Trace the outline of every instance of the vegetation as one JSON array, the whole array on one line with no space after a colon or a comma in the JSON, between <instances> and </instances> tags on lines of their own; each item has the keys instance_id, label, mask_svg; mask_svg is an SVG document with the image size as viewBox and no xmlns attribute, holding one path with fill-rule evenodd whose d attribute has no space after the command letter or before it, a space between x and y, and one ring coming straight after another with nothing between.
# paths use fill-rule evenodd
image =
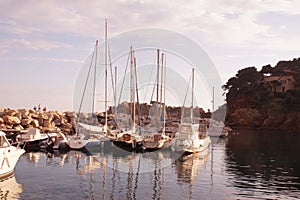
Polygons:
<instances>
[{"instance_id":1,"label":"vegetation","mask_svg":"<svg viewBox=\"0 0 300 200\"><path fill-rule=\"evenodd\" d=\"M270 113L285 114L293 112L300 112L300 58L289 61L279 61L275 67L268 65L263 66L259 72L255 67L247 67L238 71L236 75L228 80L226 84L222 86L225 94L226 94L227 108L227 120L233 123L232 114L241 109L250 109L259 111L260 114L267 118ZM283 81L282 77L290 78L292 83L292 87L285 90L286 81ZM266 81L267 76L275 78L270 81ZM279 88L282 90L275 90Z\"/></svg>"}]
</instances>

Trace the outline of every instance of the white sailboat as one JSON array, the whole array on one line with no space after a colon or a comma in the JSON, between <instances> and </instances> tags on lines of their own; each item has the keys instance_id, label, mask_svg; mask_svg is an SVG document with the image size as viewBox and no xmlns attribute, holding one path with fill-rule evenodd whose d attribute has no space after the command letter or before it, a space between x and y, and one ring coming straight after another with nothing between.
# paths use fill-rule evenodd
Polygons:
<instances>
[{"instance_id":1,"label":"white sailboat","mask_svg":"<svg viewBox=\"0 0 300 200\"><path fill-rule=\"evenodd\" d=\"M225 137L229 134L227 129L222 121L217 121L213 119L213 114L212 117L209 121L209 125L208 134L210 137ZM214 113L214 91L215 91L213 86L212 95L212 113Z\"/></svg>"},{"instance_id":2,"label":"white sailboat","mask_svg":"<svg viewBox=\"0 0 300 200\"><path fill-rule=\"evenodd\" d=\"M107 60L108 58L107 53L108 55L107 30L107 20L105 20L105 124L103 127L96 125L92 125L81 123L77 123L78 125L77 130L77 134L73 136L69 137L69 145L71 149L79 150L85 147L87 148L96 146L100 144L101 142L109 140L106 136L108 131L107 128L107 114L108 116L107 109L107 78L108 64ZM93 93L92 116L94 112L95 103L96 83L96 67L97 63L98 47L98 41L96 41L95 50L95 54L94 75L94 84ZM79 132L89 132L85 134ZM79 111L80 113L80 108Z\"/></svg>"},{"instance_id":3,"label":"white sailboat","mask_svg":"<svg viewBox=\"0 0 300 200\"><path fill-rule=\"evenodd\" d=\"M79 113L77 117L77 121L76 134L68 137L69 145L70 149L78 150L82 149L88 144L88 140L85 138L85 134L81 133L80 129L80 125L83 123L79 123L79 119L81 110L81 107L83 102L83 98L85 93L85 89L84 90L81 101L79 108ZM98 45L98 41L97 39L94 51L94 55L96 55L95 62L95 70L96 70L97 56ZM89 68L88 76L89 78L89 74L90 70ZM86 88L87 85L85 85L85 88ZM96 75L96 71L94 72ZM91 64L90 69L92 66ZM87 84L87 82L85 83ZM94 108L94 105L93 106Z\"/></svg>"},{"instance_id":4,"label":"white sailboat","mask_svg":"<svg viewBox=\"0 0 300 200\"><path fill-rule=\"evenodd\" d=\"M136 59L134 56L134 51L131 46L130 51L130 101L129 108L130 106L129 116L125 114L126 115L121 115L122 117L121 118L119 113L115 116L116 120L120 122L118 124L120 131L116 132L113 139L113 143L117 146L128 151L142 150L142 138L140 134L139 135L140 129L140 127L136 124L135 120L136 116L136 101L135 103L137 93L136 66ZM126 124L131 120L127 120L131 118L132 118L132 127L120 127L121 124L125 122Z\"/></svg>"},{"instance_id":5,"label":"white sailboat","mask_svg":"<svg viewBox=\"0 0 300 200\"><path fill-rule=\"evenodd\" d=\"M5 133L1 131L0 132L0 174L0 178L3 178L12 174L17 163L21 155L25 153L25 150L18 147L12 146L7 139Z\"/></svg>"},{"instance_id":6,"label":"white sailboat","mask_svg":"<svg viewBox=\"0 0 300 200\"><path fill-rule=\"evenodd\" d=\"M191 122L189 123L181 123L179 127L179 131L175 134L175 139L174 137L173 142L172 149L175 151L179 153L186 154L190 154L202 152L206 150L209 146L211 142L209 135L208 137L206 122L204 121L199 121L199 123L195 123L194 121L193 110L193 106L194 84L194 69L192 69L192 97L191 118Z\"/></svg>"},{"instance_id":7,"label":"white sailboat","mask_svg":"<svg viewBox=\"0 0 300 200\"><path fill-rule=\"evenodd\" d=\"M160 53L160 49L157 49L157 71L156 100L152 107L155 110L154 115L151 121L154 120L156 125L157 126L147 127L147 126L143 128L143 139L142 143L145 150L148 151L152 151L168 147L170 143L171 139L170 137L165 134L166 115L165 104L166 104L165 99L166 90L165 92L166 70L166 60L164 54L165 53L162 53L161 66L161 77L159 82L160 61L159 57ZM157 125L161 123L161 116L163 119L162 128ZM160 101L159 98L159 85L160 83Z\"/></svg>"}]
</instances>

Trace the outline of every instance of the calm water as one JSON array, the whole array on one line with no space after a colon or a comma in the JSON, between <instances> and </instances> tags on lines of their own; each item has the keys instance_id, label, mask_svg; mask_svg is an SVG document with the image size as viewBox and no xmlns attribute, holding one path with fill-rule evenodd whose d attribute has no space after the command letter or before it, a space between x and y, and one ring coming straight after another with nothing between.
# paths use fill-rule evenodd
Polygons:
<instances>
[{"instance_id":1,"label":"calm water","mask_svg":"<svg viewBox=\"0 0 300 200\"><path fill-rule=\"evenodd\" d=\"M226 139L214 140L209 152L205 154L186 157L181 157L168 151L162 151L142 154L126 153L107 144L101 150L97 149L91 150L91 155L76 151L71 151L64 154L27 153L22 156L15 169L15 176L0 183L1 197L25 199L185 199L300 199L300 134L280 132L244 130L238 135L233 135ZM5 188L9 184L13 189Z\"/></svg>"}]
</instances>

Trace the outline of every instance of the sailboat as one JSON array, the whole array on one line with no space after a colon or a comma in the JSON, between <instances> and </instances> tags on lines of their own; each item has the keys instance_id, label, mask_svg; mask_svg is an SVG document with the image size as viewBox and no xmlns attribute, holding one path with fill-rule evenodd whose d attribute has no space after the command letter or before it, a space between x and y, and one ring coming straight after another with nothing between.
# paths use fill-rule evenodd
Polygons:
<instances>
[{"instance_id":1,"label":"sailboat","mask_svg":"<svg viewBox=\"0 0 300 200\"><path fill-rule=\"evenodd\" d=\"M130 114L132 119L132 127L119 127L120 131L115 134L114 133L113 144L119 147L128 151L136 151L143 150L142 142L142 138L140 134L140 128L136 123L136 104L135 100L137 94L137 102L138 100L137 86L136 63L136 59L134 56L134 51L131 46L130 51L130 102L129 106L130 110ZM119 114L114 117L119 121L119 125L123 123L121 121L128 122L128 117L125 113L121 118ZM138 116L139 118L139 112L138 114L137 118ZM137 104L139 103L138 101Z\"/></svg>"},{"instance_id":2,"label":"sailboat","mask_svg":"<svg viewBox=\"0 0 300 200\"><path fill-rule=\"evenodd\" d=\"M1 163L0 172L0 178L3 178L13 174L14 169L21 155L25 153L25 150L18 147L12 146L7 139L5 133L1 131L0 132L0 165Z\"/></svg>"},{"instance_id":3,"label":"sailboat","mask_svg":"<svg viewBox=\"0 0 300 200\"><path fill-rule=\"evenodd\" d=\"M194 85L194 67L192 70L192 96L191 117L191 122L180 123L179 130L175 135L175 139L174 137L173 142L172 149L176 152L183 154L190 154L202 152L206 150L209 146L211 142L209 135L208 137L206 121L204 120L200 120L199 123L195 123L194 120L193 107Z\"/></svg>"},{"instance_id":4,"label":"sailboat","mask_svg":"<svg viewBox=\"0 0 300 200\"><path fill-rule=\"evenodd\" d=\"M228 136L228 129L222 121L218 121L214 119L213 118L213 114L212 117L212 118L207 121L209 121L209 125L208 134L210 137L224 137ZM214 86L212 89L212 113L214 112Z\"/></svg>"},{"instance_id":5,"label":"sailboat","mask_svg":"<svg viewBox=\"0 0 300 200\"><path fill-rule=\"evenodd\" d=\"M142 143L145 150L148 151L152 151L168 147L170 143L171 139L170 137L165 134L166 115L165 104L165 87L166 71L165 66L166 68L165 62L166 64L164 55L162 52L161 67L161 79L160 77L161 83L159 80L159 73L160 69L159 65L160 61L159 58L160 54L160 50L158 48L157 51L157 66L156 97L156 102L154 102L152 107L155 111L153 120L155 121L156 127L144 127L142 131L143 133L143 139ZM162 128L163 129L159 130L158 124L161 123L161 118L163 118L163 123ZM160 83L160 102L159 99L159 81ZM161 101L163 100L164 102Z\"/></svg>"},{"instance_id":6,"label":"sailboat","mask_svg":"<svg viewBox=\"0 0 300 200\"><path fill-rule=\"evenodd\" d=\"M107 56L108 52L107 31L107 20L105 20L105 123L103 127L81 123L78 122L77 132L76 135L70 137L69 140L69 145L71 149L77 149L77 150L81 149L85 147L87 148L96 146L100 144L100 143L104 141L108 141L107 134L108 130L107 129L107 114L108 116L107 109L107 73L108 69L107 64L108 66L107 60L108 60ZM96 67L97 63L98 47L98 39L96 42L94 54L95 55L94 72L94 81L93 92L92 117L94 114L95 101L96 79ZM84 94L83 94L80 105L79 112L80 113L82 103ZM78 132L84 132L85 130L86 134L80 133ZM79 117L78 115L77 120ZM92 64L90 67L91 68ZM89 78L89 73L88 76Z\"/></svg>"}]
</instances>

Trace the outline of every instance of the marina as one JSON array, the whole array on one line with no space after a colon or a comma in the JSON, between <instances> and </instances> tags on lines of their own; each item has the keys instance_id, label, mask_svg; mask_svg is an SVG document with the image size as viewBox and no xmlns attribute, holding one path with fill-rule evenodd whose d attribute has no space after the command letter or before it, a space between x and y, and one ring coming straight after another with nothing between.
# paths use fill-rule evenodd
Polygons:
<instances>
[{"instance_id":1,"label":"marina","mask_svg":"<svg viewBox=\"0 0 300 200\"><path fill-rule=\"evenodd\" d=\"M178 156L171 151L159 151L143 153L126 152L109 144L99 149L92 149L91 152L71 151L62 154L58 153L48 154L41 152L27 152L20 159L14 174L18 188L24 188L20 190L9 190L8 193L19 199L38 199L42 198L61 199L171 199L297 199L300 194L300 179L299 156L296 149L300 139L299 134L282 132L250 130L239 130L239 134L223 139L212 138L212 143L208 153L203 155Z\"/></svg>"},{"instance_id":2,"label":"marina","mask_svg":"<svg viewBox=\"0 0 300 200\"><path fill-rule=\"evenodd\" d=\"M298 23L300 18L299 1L262 1L252 0L240 2L221 1L217 2L200 0L186 3L175 1L94 1L54 1L1 1L0 6L1 13L0 70L0 199L13 199L35 200L45 199L66 200L70 199L115 200L119 199L136 200L197 200L300 200L300 69Z\"/></svg>"}]
</instances>

